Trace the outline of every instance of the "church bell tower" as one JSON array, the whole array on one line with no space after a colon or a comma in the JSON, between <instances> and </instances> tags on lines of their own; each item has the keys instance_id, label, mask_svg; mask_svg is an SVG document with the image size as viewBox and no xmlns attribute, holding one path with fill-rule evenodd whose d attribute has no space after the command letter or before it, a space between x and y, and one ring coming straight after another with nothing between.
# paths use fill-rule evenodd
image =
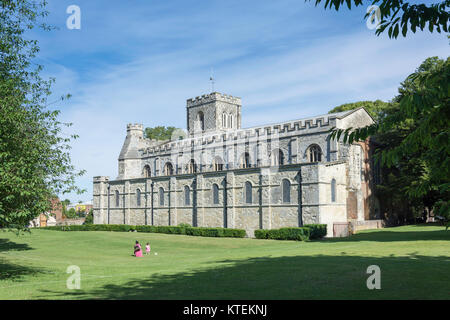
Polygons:
<instances>
[{"instance_id":1,"label":"church bell tower","mask_svg":"<svg viewBox=\"0 0 450 320\"><path fill-rule=\"evenodd\" d=\"M190 136L218 131L236 130L241 128L241 98L215 92L187 100L187 128Z\"/></svg>"}]
</instances>

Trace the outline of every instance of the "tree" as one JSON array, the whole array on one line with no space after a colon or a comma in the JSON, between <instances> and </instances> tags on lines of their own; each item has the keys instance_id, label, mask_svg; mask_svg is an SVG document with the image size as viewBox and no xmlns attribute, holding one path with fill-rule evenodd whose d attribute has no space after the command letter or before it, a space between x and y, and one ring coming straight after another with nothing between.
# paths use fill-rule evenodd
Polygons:
<instances>
[{"instance_id":1,"label":"tree","mask_svg":"<svg viewBox=\"0 0 450 320\"><path fill-rule=\"evenodd\" d=\"M343 135L343 141L350 143L363 140L373 135L380 144L376 156L381 165L388 169L391 176L390 187L385 190L387 195L401 191L413 202L421 201L424 207L431 208L440 200L448 202L450 198L450 105L449 96L450 58L443 60L433 57L425 60L414 73L408 76L401 84L398 95L393 99L391 107L386 109L381 115L377 123L363 128L333 129L330 137L339 140ZM450 206L440 205L440 208L447 208Z\"/></svg>"},{"instance_id":2,"label":"tree","mask_svg":"<svg viewBox=\"0 0 450 320\"><path fill-rule=\"evenodd\" d=\"M390 38L397 38L401 30L401 34L405 37L409 30L415 33L418 27L422 32L428 26L429 32L448 32L448 24L450 16L449 12L450 4L450 0L441 1L434 4L410 4L409 1L399 0L373 0L371 5L378 5L380 9L380 16L381 20L379 28L375 31L378 36L388 28L388 34ZM334 8L338 11L340 7L347 6L350 10L353 3L356 6L363 5L363 0L315 0L315 6L325 2L324 8ZM365 18L368 18L374 13L370 12L365 15ZM308 2L313 0L304 0ZM364 3L370 3L370 0Z\"/></svg>"},{"instance_id":3,"label":"tree","mask_svg":"<svg viewBox=\"0 0 450 320\"><path fill-rule=\"evenodd\" d=\"M364 107L367 112L371 115L374 120L378 120L380 113L384 110L389 107L390 103L384 102L380 100L375 100L377 101L360 101L352 103L347 103L336 107L329 111L329 113L335 113L352 110L357 108Z\"/></svg>"},{"instance_id":4,"label":"tree","mask_svg":"<svg viewBox=\"0 0 450 320\"><path fill-rule=\"evenodd\" d=\"M31 220L50 209L52 195L73 191L82 192L75 185L75 178L85 171L76 172L70 160L69 142L77 136L62 137L61 132L62 128L70 125L58 121L59 110L50 110L48 100L54 79L44 80L39 76L43 67L34 63L33 59L39 50L36 40L29 40L24 32L40 26L45 30L52 29L39 21L47 16L45 9L46 1L12 0L0 0L0 164L0 227L25 228Z\"/></svg>"},{"instance_id":5,"label":"tree","mask_svg":"<svg viewBox=\"0 0 450 320\"><path fill-rule=\"evenodd\" d=\"M167 140L171 139L172 134L176 128L171 126L167 127L163 126L158 126L151 128L149 127L145 129L145 134L146 138L158 140Z\"/></svg>"},{"instance_id":6,"label":"tree","mask_svg":"<svg viewBox=\"0 0 450 320\"><path fill-rule=\"evenodd\" d=\"M93 209L90 209L89 213L86 216L84 224L93 224Z\"/></svg>"},{"instance_id":7,"label":"tree","mask_svg":"<svg viewBox=\"0 0 450 320\"><path fill-rule=\"evenodd\" d=\"M70 219L74 219L77 218L77 213L75 209L74 208L70 208L65 214L65 217Z\"/></svg>"}]
</instances>

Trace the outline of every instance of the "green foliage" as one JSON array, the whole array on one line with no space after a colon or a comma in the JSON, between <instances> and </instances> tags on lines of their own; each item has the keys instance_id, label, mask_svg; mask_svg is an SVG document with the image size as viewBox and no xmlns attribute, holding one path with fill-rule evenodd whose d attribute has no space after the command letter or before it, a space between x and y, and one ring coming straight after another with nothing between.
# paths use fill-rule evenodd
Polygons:
<instances>
[{"instance_id":1,"label":"green foliage","mask_svg":"<svg viewBox=\"0 0 450 320\"><path fill-rule=\"evenodd\" d=\"M89 213L86 215L85 222L83 223L91 225L93 224L93 209L90 209Z\"/></svg>"},{"instance_id":2,"label":"green foliage","mask_svg":"<svg viewBox=\"0 0 450 320\"><path fill-rule=\"evenodd\" d=\"M149 127L145 128L145 134L146 138L158 140L170 140L172 135L172 134L176 128L171 126L167 127L163 126L159 126L151 128Z\"/></svg>"},{"instance_id":3,"label":"green foliage","mask_svg":"<svg viewBox=\"0 0 450 320\"><path fill-rule=\"evenodd\" d=\"M304 227L300 227L296 228L291 228L269 229L270 230L265 229L261 229L255 230L254 234L257 239L265 239L284 240L288 240L305 241L310 239L310 228Z\"/></svg>"},{"instance_id":4,"label":"green foliage","mask_svg":"<svg viewBox=\"0 0 450 320\"><path fill-rule=\"evenodd\" d=\"M309 224L302 227L292 228L268 229L259 229L254 231L255 238L260 239L290 240L305 241L315 239L320 239L326 236L327 232L327 224Z\"/></svg>"},{"instance_id":5,"label":"green foliage","mask_svg":"<svg viewBox=\"0 0 450 320\"><path fill-rule=\"evenodd\" d=\"M325 224L306 224L303 226L309 229L310 229L310 234L309 239L320 239L326 236L327 232L327 225Z\"/></svg>"},{"instance_id":6,"label":"green foliage","mask_svg":"<svg viewBox=\"0 0 450 320\"><path fill-rule=\"evenodd\" d=\"M50 89L54 79L44 80L39 76L43 66L34 64L33 59L38 51L37 41L24 37L24 33L39 26L46 30L51 29L39 21L47 16L45 9L46 1L1 0L0 5L0 152L0 227L25 228L29 222L43 212L50 210L51 206L50 199L56 194L80 190L74 185L75 178L84 172L75 173L68 151L70 141L77 136L61 137L62 128L70 125L58 121L59 111L48 109L48 98L51 93Z\"/></svg>"},{"instance_id":7,"label":"green foliage","mask_svg":"<svg viewBox=\"0 0 450 320\"><path fill-rule=\"evenodd\" d=\"M71 208L65 212L65 217L69 219L73 219L77 218L77 214L75 209L73 208Z\"/></svg>"},{"instance_id":8,"label":"green foliage","mask_svg":"<svg viewBox=\"0 0 450 320\"><path fill-rule=\"evenodd\" d=\"M436 202L433 209L434 209L434 213L435 215L443 217L446 221L450 221L450 200L440 200Z\"/></svg>"},{"instance_id":9,"label":"green foliage","mask_svg":"<svg viewBox=\"0 0 450 320\"><path fill-rule=\"evenodd\" d=\"M125 232L134 231L148 233L154 233L175 234L196 236L209 237L224 237L243 238L246 234L245 230L241 229L215 228L191 227L187 224L180 226L161 226L139 225L136 226L132 225L112 225L90 224L83 224L85 225L61 226L55 226L45 227L45 229L61 231L104 231Z\"/></svg>"},{"instance_id":10,"label":"green foliage","mask_svg":"<svg viewBox=\"0 0 450 320\"><path fill-rule=\"evenodd\" d=\"M427 27L430 32L448 32L448 22L450 18L449 10L450 8L450 0L445 0L435 4L412 4L403 0L373 0L371 4L379 6L380 10L381 20L380 26L376 31L376 35L379 35L387 29L390 38L397 38L400 32L404 38L409 30L415 33L418 28L422 31ZM324 8L335 8L337 12L341 6L347 5L350 10L353 3L355 6L363 5L363 0L315 0L315 5L325 2ZM366 13L365 18L369 18L370 14Z\"/></svg>"},{"instance_id":11,"label":"green foliage","mask_svg":"<svg viewBox=\"0 0 450 320\"><path fill-rule=\"evenodd\" d=\"M330 137L339 140L342 134L344 143L351 143L364 140L370 136L374 136L381 143L376 156L381 166L389 168L395 168L400 171L409 172L410 179L404 187L405 193L412 199L426 196L433 192L438 193L442 199L448 199L450 190L450 134L449 130L450 116L449 86L450 70L450 58L443 60L434 57L426 59L414 73L408 76L399 89L399 95L393 99L392 106L384 111L380 118L378 123L362 128L332 129Z\"/></svg>"},{"instance_id":12,"label":"green foliage","mask_svg":"<svg viewBox=\"0 0 450 320\"><path fill-rule=\"evenodd\" d=\"M375 101L360 101L352 103L349 103L343 104L334 108L328 112L329 114L352 110L362 107L370 114L375 121L377 121L382 111L389 107L390 105L389 103L381 101L382 100L377 100Z\"/></svg>"}]
</instances>

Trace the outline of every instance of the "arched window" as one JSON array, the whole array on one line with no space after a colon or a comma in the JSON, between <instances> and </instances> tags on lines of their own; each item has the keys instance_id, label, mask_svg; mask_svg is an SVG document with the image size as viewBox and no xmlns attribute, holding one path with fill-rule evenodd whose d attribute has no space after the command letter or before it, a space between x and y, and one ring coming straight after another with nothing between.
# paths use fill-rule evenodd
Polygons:
<instances>
[{"instance_id":1,"label":"arched window","mask_svg":"<svg viewBox=\"0 0 450 320\"><path fill-rule=\"evenodd\" d=\"M115 193L115 201L116 207L119 207L120 205L120 195L118 190L116 190Z\"/></svg>"},{"instance_id":2,"label":"arched window","mask_svg":"<svg viewBox=\"0 0 450 320\"><path fill-rule=\"evenodd\" d=\"M321 162L322 154L321 148L317 145L311 145L308 149L307 155L310 162Z\"/></svg>"},{"instance_id":3,"label":"arched window","mask_svg":"<svg viewBox=\"0 0 450 320\"><path fill-rule=\"evenodd\" d=\"M202 111L201 111L197 113L197 118L198 128L203 131L205 127L204 124L204 115Z\"/></svg>"},{"instance_id":4,"label":"arched window","mask_svg":"<svg viewBox=\"0 0 450 320\"><path fill-rule=\"evenodd\" d=\"M222 171L223 169L223 161L221 157L217 156L216 156L213 162L213 170L216 171Z\"/></svg>"},{"instance_id":5,"label":"arched window","mask_svg":"<svg viewBox=\"0 0 450 320\"><path fill-rule=\"evenodd\" d=\"M241 156L240 163L240 168L249 168L250 166L250 156L248 152L246 152Z\"/></svg>"},{"instance_id":6,"label":"arched window","mask_svg":"<svg viewBox=\"0 0 450 320\"><path fill-rule=\"evenodd\" d=\"M271 165L273 166L284 165L285 160L284 159L284 153L279 149L274 149L271 153Z\"/></svg>"},{"instance_id":7,"label":"arched window","mask_svg":"<svg viewBox=\"0 0 450 320\"><path fill-rule=\"evenodd\" d=\"M252 203L252 185L251 183L247 181L245 184L245 203L250 204Z\"/></svg>"},{"instance_id":8,"label":"arched window","mask_svg":"<svg viewBox=\"0 0 450 320\"><path fill-rule=\"evenodd\" d=\"M197 171L197 166L194 159L191 159L188 165L188 173L193 174L191 173L196 173Z\"/></svg>"},{"instance_id":9,"label":"arched window","mask_svg":"<svg viewBox=\"0 0 450 320\"><path fill-rule=\"evenodd\" d=\"M213 204L219 204L219 188L217 184L213 184Z\"/></svg>"},{"instance_id":10,"label":"arched window","mask_svg":"<svg viewBox=\"0 0 450 320\"><path fill-rule=\"evenodd\" d=\"M223 113L222 116L222 126L223 128L227 128L227 117L225 113Z\"/></svg>"},{"instance_id":11,"label":"arched window","mask_svg":"<svg viewBox=\"0 0 450 320\"><path fill-rule=\"evenodd\" d=\"M287 179L283 179L282 184L282 189L283 203L290 203L291 201L290 197L291 195L291 184L289 180Z\"/></svg>"},{"instance_id":12,"label":"arched window","mask_svg":"<svg viewBox=\"0 0 450 320\"><path fill-rule=\"evenodd\" d=\"M189 186L185 186L184 189L184 204L187 206L191 205L190 204L190 190Z\"/></svg>"},{"instance_id":13,"label":"arched window","mask_svg":"<svg viewBox=\"0 0 450 320\"><path fill-rule=\"evenodd\" d=\"M159 189L159 204L160 206L164 206L164 190L161 186Z\"/></svg>"},{"instance_id":14,"label":"arched window","mask_svg":"<svg viewBox=\"0 0 450 320\"><path fill-rule=\"evenodd\" d=\"M140 189L137 189L136 192L136 204L139 208L141 205L141 193Z\"/></svg>"},{"instance_id":15,"label":"arched window","mask_svg":"<svg viewBox=\"0 0 450 320\"><path fill-rule=\"evenodd\" d=\"M145 178L147 178L151 177L151 169L149 165L145 165L143 170L143 174Z\"/></svg>"},{"instance_id":16,"label":"arched window","mask_svg":"<svg viewBox=\"0 0 450 320\"><path fill-rule=\"evenodd\" d=\"M233 115L231 114L230 113L229 118L228 127L231 128L233 128Z\"/></svg>"},{"instance_id":17,"label":"arched window","mask_svg":"<svg viewBox=\"0 0 450 320\"><path fill-rule=\"evenodd\" d=\"M336 202L336 180L333 178L331 181L331 202Z\"/></svg>"},{"instance_id":18,"label":"arched window","mask_svg":"<svg viewBox=\"0 0 450 320\"><path fill-rule=\"evenodd\" d=\"M166 176L168 176L173 175L174 169L173 171L173 166L171 162L167 162L164 167L164 172Z\"/></svg>"}]
</instances>

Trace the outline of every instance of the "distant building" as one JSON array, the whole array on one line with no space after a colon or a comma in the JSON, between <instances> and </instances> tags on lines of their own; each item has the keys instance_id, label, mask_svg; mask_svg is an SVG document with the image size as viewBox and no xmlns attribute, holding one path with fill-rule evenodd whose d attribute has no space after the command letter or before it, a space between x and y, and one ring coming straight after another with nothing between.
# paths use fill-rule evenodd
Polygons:
<instances>
[{"instance_id":1,"label":"distant building","mask_svg":"<svg viewBox=\"0 0 450 320\"><path fill-rule=\"evenodd\" d=\"M63 207L61 201L58 199L60 198L54 198L51 200L52 206L52 208L49 213L55 217L57 223L61 222L63 219L62 210L63 212Z\"/></svg>"},{"instance_id":2,"label":"distant building","mask_svg":"<svg viewBox=\"0 0 450 320\"><path fill-rule=\"evenodd\" d=\"M30 222L30 227L39 227L54 226L62 222L63 221L62 210L62 205L61 201L57 198L50 199L51 203L51 207L50 211L41 214Z\"/></svg>"},{"instance_id":3,"label":"distant building","mask_svg":"<svg viewBox=\"0 0 450 320\"><path fill-rule=\"evenodd\" d=\"M37 227L56 226L57 224L57 220L55 216L49 213L41 213L37 218L33 219L30 223L30 227Z\"/></svg>"},{"instance_id":4,"label":"distant building","mask_svg":"<svg viewBox=\"0 0 450 320\"><path fill-rule=\"evenodd\" d=\"M94 208L93 207L92 202L85 202L87 203L76 204L75 207L75 211L78 212L82 212L89 213L90 210Z\"/></svg>"}]
</instances>

